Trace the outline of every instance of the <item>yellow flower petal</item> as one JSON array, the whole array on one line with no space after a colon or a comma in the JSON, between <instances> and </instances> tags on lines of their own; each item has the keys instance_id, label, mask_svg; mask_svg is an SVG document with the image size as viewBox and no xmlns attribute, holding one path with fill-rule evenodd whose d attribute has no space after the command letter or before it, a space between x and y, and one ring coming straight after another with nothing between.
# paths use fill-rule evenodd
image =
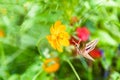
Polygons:
<instances>
[{"instance_id":1,"label":"yellow flower petal","mask_svg":"<svg viewBox=\"0 0 120 80\"><path fill-rule=\"evenodd\" d=\"M60 31L65 31L66 27L64 25L60 25L59 28Z\"/></svg>"},{"instance_id":2,"label":"yellow flower petal","mask_svg":"<svg viewBox=\"0 0 120 80\"><path fill-rule=\"evenodd\" d=\"M58 45L56 47L59 52L62 52L63 51L61 47L61 45L59 41L58 40L56 44Z\"/></svg>"},{"instance_id":3,"label":"yellow flower petal","mask_svg":"<svg viewBox=\"0 0 120 80\"><path fill-rule=\"evenodd\" d=\"M50 28L50 32L51 34L47 36L48 41L54 49L56 49L61 52L63 51L62 48L64 46L68 46L69 44L69 34L66 32L65 31L66 28L65 25L64 25L60 23L62 22L58 21L54 24L55 25Z\"/></svg>"},{"instance_id":4,"label":"yellow flower petal","mask_svg":"<svg viewBox=\"0 0 120 80\"><path fill-rule=\"evenodd\" d=\"M48 41L54 49L56 49L55 44L54 46L53 41L50 35L46 37L48 40Z\"/></svg>"},{"instance_id":5,"label":"yellow flower petal","mask_svg":"<svg viewBox=\"0 0 120 80\"><path fill-rule=\"evenodd\" d=\"M50 29L50 30L51 35L54 31L54 29L53 24Z\"/></svg>"},{"instance_id":6,"label":"yellow flower petal","mask_svg":"<svg viewBox=\"0 0 120 80\"><path fill-rule=\"evenodd\" d=\"M63 40L61 40L61 44L65 46L69 46L69 41L65 39Z\"/></svg>"},{"instance_id":7,"label":"yellow flower petal","mask_svg":"<svg viewBox=\"0 0 120 80\"><path fill-rule=\"evenodd\" d=\"M56 21L54 26L58 26L62 24L61 23L60 21Z\"/></svg>"}]
</instances>

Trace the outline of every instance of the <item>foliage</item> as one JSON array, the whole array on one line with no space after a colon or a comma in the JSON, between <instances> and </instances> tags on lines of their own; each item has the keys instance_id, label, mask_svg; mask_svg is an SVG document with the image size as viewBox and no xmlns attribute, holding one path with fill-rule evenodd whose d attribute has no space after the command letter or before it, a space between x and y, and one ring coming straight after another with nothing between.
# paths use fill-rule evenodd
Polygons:
<instances>
[{"instance_id":1,"label":"foliage","mask_svg":"<svg viewBox=\"0 0 120 80\"><path fill-rule=\"evenodd\" d=\"M0 0L0 56L0 80L76 80L80 77L83 80L120 80L120 4L120 0ZM50 29L53 24L58 20L65 25L67 33L72 37L76 38L76 28L86 27L90 31L89 38L85 43L92 40L97 38L99 41L96 48L102 50L102 55L96 58L94 62L84 58L80 55L76 56L76 53L73 46L63 47L63 52L60 52L51 47L46 37L50 34ZM58 71L51 73L46 72L43 67L44 61L49 58L59 58L56 64L59 64L59 68ZM55 63L51 60L49 66Z\"/></svg>"}]
</instances>

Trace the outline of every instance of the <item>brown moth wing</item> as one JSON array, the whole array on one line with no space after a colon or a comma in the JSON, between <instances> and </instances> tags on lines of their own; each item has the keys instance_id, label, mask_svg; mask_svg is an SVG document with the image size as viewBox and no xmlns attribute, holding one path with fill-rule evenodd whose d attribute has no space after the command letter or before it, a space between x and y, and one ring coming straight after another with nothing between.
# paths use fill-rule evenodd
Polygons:
<instances>
[{"instance_id":1,"label":"brown moth wing","mask_svg":"<svg viewBox=\"0 0 120 80\"><path fill-rule=\"evenodd\" d=\"M92 41L88 43L87 43L85 47L81 49L79 49L79 44L77 44L76 48L78 53L84 57L93 61L95 60L88 54L88 53L94 49L98 42L98 39L96 39Z\"/></svg>"}]
</instances>

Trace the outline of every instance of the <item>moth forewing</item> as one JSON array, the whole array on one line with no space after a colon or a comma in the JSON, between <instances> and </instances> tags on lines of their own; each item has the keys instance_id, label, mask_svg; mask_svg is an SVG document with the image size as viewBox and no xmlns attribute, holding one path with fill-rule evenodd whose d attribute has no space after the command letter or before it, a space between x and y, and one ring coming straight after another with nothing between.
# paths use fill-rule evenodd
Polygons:
<instances>
[{"instance_id":1,"label":"moth forewing","mask_svg":"<svg viewBox=\"0 0 120 80\"><path fill-rule=\"evenodd\" d=\"M78 53L84 57L93 61L95 60L88 54L88 53L94 49L98 42L98 39L96 39L86 44L84 48L83 46L82 50L81 47L79 50L79 45L81 44L77 44L76 48Z\"/></svg>"},{"instance_id":2,"label":"moth forewing","mask_svg":"<svg viewBox=\"0 0 120 80\"><path fill-rule=\"evenodd\" d=\"M87 43L85 49L91 51L89 50L93 50L97 44L98 43L98 39L96 39L92 41Z\"/></svg>"},{"instance_id":3,"label":"moth forewing","mask_svg":"<svg viewBox=\"0 0 120 80\"><path fill-rule=\"evenodd\" d=\"M80 48L76 46L77 52L77 53L90 60L94 61L94 59L87 53L89 52L84 49L86 48L80 49L78 49Z\"/></svg>"},{"instance_id":4,"label":"moth forewing","mask_svg":"<svg viewBox=\"0 0 120 80\"><path fill-rule=\"evenodd\" d=\"M83 56L84 57L90 60L95 61L87 52L82 54Z\"/></svg>"}]
</instances>

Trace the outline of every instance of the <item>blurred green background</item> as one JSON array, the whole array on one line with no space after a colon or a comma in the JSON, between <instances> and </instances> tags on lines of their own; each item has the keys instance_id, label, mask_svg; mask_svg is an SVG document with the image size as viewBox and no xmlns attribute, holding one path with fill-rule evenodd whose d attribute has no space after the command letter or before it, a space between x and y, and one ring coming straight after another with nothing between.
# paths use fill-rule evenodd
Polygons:
<instances>
[{"instance_id":1,"label":"blurred green background","mask_svg":"<svg viewBox=\"0 0 120 80\"><path fill-rule=\"evenodd\" d=\"M4 37L0 37L0 80L77 80L77 79L70 67L69 64L64 61L60 60L60 68L57 72L49 74L43 71L42 66L43 61L41 59L41 53L44 53L46 49L50 47L51 46L47 44L47 42L46 38L44 41L43 37L44 38L50 33L49 30L51 26L51 25L55 23L55 21L59 20L64 24L66 25L67 29L68 32L71 33L71 28L70 21L73 16L76 16L79 20L77 24L73 26L85 26L90 30L91 34L90 38L91 40L97 38L99 39L98 47L102 49L104 53L101 59L99 59L92 63L94 65L91 67L88 66L85 59L79 60L81 59L75 59L71 60L71 61L79 75L81 79L82 80L120 80L120 0L0 0L0 31L4 33Z\"/></svg>"}]
</instances>

